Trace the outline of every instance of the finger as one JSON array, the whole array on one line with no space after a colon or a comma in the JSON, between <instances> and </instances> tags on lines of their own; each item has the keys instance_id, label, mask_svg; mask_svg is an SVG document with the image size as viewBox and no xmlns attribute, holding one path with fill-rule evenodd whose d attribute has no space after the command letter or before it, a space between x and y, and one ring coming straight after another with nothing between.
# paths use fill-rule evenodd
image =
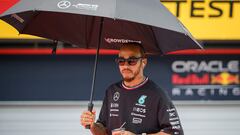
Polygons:
<instances>
[{"instance_id":1,"label":"finger","mask_svg":"<svg viewBox=\"0 0 240 135\"><path fill-rule=\"evenodd\" d=\"M83 115L82 114L81 119L86 118L91 118L93 116L87 115Z\"/></svg>"},{"instance_id":2,"label":"finger","mask_svg":"<svg viewBox=\"0 0 240 135\"><path fill-rule=\"evenodd\" d=\"M88 117L95 117L95 115L93 114L88 114L84 116Z\"/></svg>"},{"instance_id":3,"label":"finger","mask_svg":"<svg viewBox=\"0 0 240 135\"><path fill-rule=\"evenodd\" d=\"M95 117L91 116L84 116L86 117L82 117L81 120L86 119L84 120L89 120L87 119L94 121L95 119Z\"/></svg>"},{"instance_id":4,"label":"finger","mask_svg":"<svg viewBox=\"0 0 240 135\"><path fill-rule=\"evenodd\" d=\"M95 120L93 119L87 118L83 118L82 121L89 122L93 122Z\"/></svg>"},{"instance_id":5,"label":"finger","mask_svg":"<svg viewBox=\"0 0 240 135\"><path fill-rule=\"evenodd\" d=\"M121 132L120 131L116 131L111 134L113 135L121 135Z\"/></svg>"},{"instance_id":6,"label":"finger","mask_svg":"<svg viewBox=\"0 0 240 135\"><path fill-rule=\"evenodd\" d=\"M86 127L86 125L92 125L92 123L82 123L81 125L84 127Z\"/></svg>"},{"instance_id":7,"label":"finger","mask_svg":"<svg viewBox=\"0 0 240 135\"><path fill-rule=\"evenodd\" d=\"M93 121L89 120L82 120L81 123L81 125L90 125L94 123Z\"/></svg>"},{"instance_id":8,"label":"finger","mask_svg":"<svg viewBox=\"0 0 240 135\"><path fill-rule=\"evenodd\" d=\"M94 114L87 114L89 113L81 115L81 118L90 117L88 118L92 117L96 117L95 116Z\"/></svg>"},{"instance_id":9,"label":"finger","mask_svg":"<svg viewBox=\"0 0 240 135\"><path fill-rule=\"evenodd\" d=\"M96 114L96 110L93 110L92 113L93 114L95 115Z\"/></svg>"},{"instance_id":10,"label":"finger","mask_svg":"<svg viewBox=\"0 0 240 135\"><path fill-rule=\"evenodd\" d=\"M96 110L91 111L93 112L87 111L86 114L91 115L95 115L96 114Z\"/></svg>"},{"instance_id":11,"label":"finger","mask_svg":"<svg viewBox=\"0 0 240 135\"><path fill-rule=\"evenodd\" d=\"M83 111L83 114L86 114L90 111Z\"/></svg>"},{"instance_id":12,"label":"finger","mask_svg":"<svg viewBox=\"0 0 240 135\"><path fill-rule=\"evenodd\" d=\"M82 127L83 126L92 124L90 122L82 121L81 122Z\"/></svg>"},{"instance_id":13,"label":"finger","mask_svg":"<svg viewBox=\"0 0 240 135\"><path fill-rule=\"evenodd\" d=\"M94 119L83 118L82 120L81 118L81 123L94 123Z\"/></svg>"},{"instance_id":14,"label":"finger","mask_svg":"<svg viewBox=\"0 0 240 135\"><path fill-rule=\"evenodd\" d=\"M89 111L84 111L83 114L86 115L91 115L93 113Z\"/></svg>"},{"instance_id":15,"label":"finger","mask_svg":"<svg viewBox=\"0 0 240 135\"><path fill-rule=\"evenodd\" d=\"M86 115L81 115L81 119L84 118L95 119L96 116L94 115L84 114Z\"/></svg>"},{"instance_id":16,"label":"finger","mask_svg":"<svg viewBox=\"0 0 240 135\"><path fill-rule=\"evenodd\" d=\"M85 124L89 124L87 125L92 124L95 122L89 121L82 121L83 126Z\"/></svg>"},{"instance_id":17,"label":"finger","mask_svg":"<svg viewBox=\"0 0 240 135\"><path fill-rule=\"evenodd\" d=\"M85 117L89 115L87 112L83 112L81 115L81 118Z\"/></svg>"}]
</instances>

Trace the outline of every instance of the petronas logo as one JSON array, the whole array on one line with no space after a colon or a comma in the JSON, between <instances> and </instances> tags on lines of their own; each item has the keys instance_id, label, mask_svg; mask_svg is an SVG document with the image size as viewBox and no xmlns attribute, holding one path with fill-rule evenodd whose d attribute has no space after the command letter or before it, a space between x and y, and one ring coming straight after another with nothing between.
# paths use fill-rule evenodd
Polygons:
<instances>
[{"instance_id":1,"label":"petronas logo","mask_svg":"<svg viewBox=\"0 0 240 135\"><path fill-rule=\"evenodd\" d=\"M142 105L145 103L145 99L148 97L146 95L142 95L138 100L138 103Z\"/></svg>"}]
</instances>

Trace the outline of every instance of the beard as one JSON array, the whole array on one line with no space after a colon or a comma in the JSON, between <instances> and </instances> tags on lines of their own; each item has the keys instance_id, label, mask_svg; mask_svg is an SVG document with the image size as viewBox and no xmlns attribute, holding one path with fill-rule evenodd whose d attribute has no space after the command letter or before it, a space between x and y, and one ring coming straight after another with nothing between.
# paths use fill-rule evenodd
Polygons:
<instances>
[{"instance_id":1,"label":"beard","mask_svg":"<svg viewBox=\"0 0 240 135\"><path fill-rule=\"evenodd\" d=\"M129 69L125 69L122 71L127 70L133 74L134 75L130 77L126 77L122 75L123 76L123 80L126 82L130 82L133 81L140 72L140 65L137 70L134 72L131 70Z\"/></svg>"},{"instance_id":2,"label":"beard","mask_svg":"<svg viewBox=\"0 0 240 135\"><path fill-rule=\"evenodd\" d=\"M132 77L130 78L125 77L122 79L126 82L130 82L134 80L135 78L136 77Z\"/></svg>"}]
</instances>

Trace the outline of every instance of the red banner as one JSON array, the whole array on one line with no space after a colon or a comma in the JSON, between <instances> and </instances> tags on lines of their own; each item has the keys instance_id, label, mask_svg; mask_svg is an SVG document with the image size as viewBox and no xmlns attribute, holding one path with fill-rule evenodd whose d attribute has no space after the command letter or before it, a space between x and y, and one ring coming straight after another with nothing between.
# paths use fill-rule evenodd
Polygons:
<instances>
[{"instance_id":1,"label":"red banner","mask_svg":"<svg viewBox=\"0 0 240 135\"><path fill-rule=\"evenodd\" d=\"M0 0L0 14L4 13L4 12L13 6L21 0Z\"/></svg>"}]
</instances>

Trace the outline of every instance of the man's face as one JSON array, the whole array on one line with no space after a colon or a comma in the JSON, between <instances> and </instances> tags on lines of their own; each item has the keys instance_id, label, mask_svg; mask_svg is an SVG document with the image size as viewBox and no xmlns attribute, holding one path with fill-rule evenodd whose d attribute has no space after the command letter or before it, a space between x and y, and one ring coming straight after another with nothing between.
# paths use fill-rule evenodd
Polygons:
<instances>
[{"instance_id":1,"label":"man's face","mask_svg":"<svg viewBox=\"0 0 240 135\"><path fill-rule=\"evenodd\" d=\"M123 80L129 82L135 79L138 75L143 74L143 70L145 66L146 62L146 59L137 59L137 63L134 65L129 65L129 63L127 62L124 63L124 65L119 65L120 72L123 78ZM128 59L131 58L137 58L141 57L141 55L139 51L140 50L132 50L128 49L124 48L126 49L120 50L119 55L120 58Z\"/></svg>"}]
</instances>

